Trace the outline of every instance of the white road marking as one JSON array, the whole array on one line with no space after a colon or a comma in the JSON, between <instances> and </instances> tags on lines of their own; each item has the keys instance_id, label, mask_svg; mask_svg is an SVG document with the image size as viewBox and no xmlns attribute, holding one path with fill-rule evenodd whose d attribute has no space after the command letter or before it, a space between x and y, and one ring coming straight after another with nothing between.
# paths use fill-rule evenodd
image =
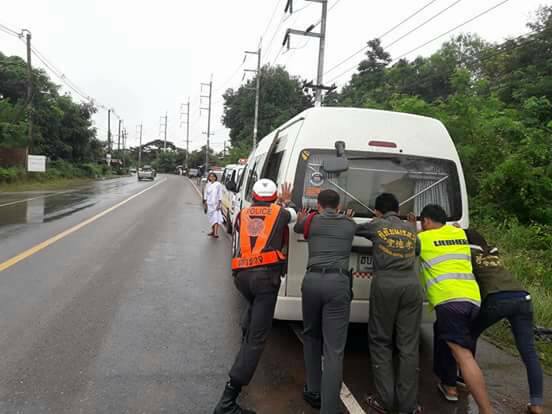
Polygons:
<instances>
[{"instance_id":1,"label":"white road marking","mask_svg":"<svg viewBox=\"0 0 552 414\"><path fill-rule=\"evenodd\" d=\"M130 201L166 181L166 178L152 185L105 210L82 222L48 239L30 248L7 260L1 263L0 264L0 272L1 272L9 268L60 240L64 238L113 211L129 202Z\"/></svg>"}]
</instances>

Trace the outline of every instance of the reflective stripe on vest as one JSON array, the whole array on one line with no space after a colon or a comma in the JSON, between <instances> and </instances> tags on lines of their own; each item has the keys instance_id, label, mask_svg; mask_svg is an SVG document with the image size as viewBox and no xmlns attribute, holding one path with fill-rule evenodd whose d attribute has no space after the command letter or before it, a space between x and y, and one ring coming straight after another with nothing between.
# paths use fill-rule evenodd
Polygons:
<instances>
[{"instance_id":1,"label":"reflective stripe on vest","mask_svg":"<svg viewBox=\"0 0 552 414\"><path fill-rule=\"evenodd\" d=\"M427 281L425 286L426 288L427 289L433 285L437 283L439 283L445 280L475 280L475 276L473 274L469 273L452 273L448 274L443 274Z\"/></svg>"},{"instance_id":2,"label":"reflective stripe on vest","mask_svg":"<svg viewBox=\"0 0 552 414\"><path fill-rule=\"evenodd\" d=\"M232 270L238 270L281 263L286 259L285 255L279 250L272 250L264 251L268 242L280 213L281 208L278 205L272 204L268 206L254 206L243 209L240 213L240 227L239 231L240 241L240 251L241 255L232 259ZM251 246L251 238L256 238L254 247Z\"/></svg>"},{"instance_id":3,"label":"reflective stripe on vest","mask_svg":"<svg viewBox=\"0 0 552 414\"><path fill-rule=\"evenodd\" d=\"M421 244L421 253L423 285L425 286L428 299L433 306L452 300L465 299L474 303L480 303L481 299L478 285L473 274L471 259L471 251L464 230L446 225L441 228L422 232L418 234Z\"/></svg>"},{"instance_id":4,"label":"reflective stripe on vest","mask_svg":"<svg viewBox=\"0 0 552 414\"><path fill-rule=\"evenodd\" d=\"M444 254L444 255L437 257L426 262L422 262L422 266L425 267L431 267L440 263L442 263L449 260L464 260L471 261L471 257L470 255L462 254Z\"/></svg>"}]
</instances>

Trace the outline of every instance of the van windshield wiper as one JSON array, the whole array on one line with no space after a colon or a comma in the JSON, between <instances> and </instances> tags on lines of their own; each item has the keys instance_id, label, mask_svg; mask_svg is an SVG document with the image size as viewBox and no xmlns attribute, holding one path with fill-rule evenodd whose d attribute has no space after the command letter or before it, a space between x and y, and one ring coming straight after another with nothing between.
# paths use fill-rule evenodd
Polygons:
<instances>
[{"instance_id":1,"label":"van windshield wiper","mask_svg":"<svg viewBox=\"0 0 552 414\"><path fill-rule=\"evenodd\" d=\"M364 207L370 212L374 215L375 215L375 211L368 206L359 199L349 192L342 187L328 179L327 182L331 184L352 199ZM315 172L319 172L314 168L310 165L308 165L308 168Z\"/></svg>"},{"instance_id":2,"label":"van windshield wiper","mask_svg":"<svg viewBox=\"0 0 552 414\"><path fill-rule=\"evenodd\" d=\"M399 206L402 206L407 203L415 199L422 194L426 192L432 188L447 180L450 177L447 175L427 187L419 192L408 198L402 202L399 203Z\"/></svg>"}]
</instances>

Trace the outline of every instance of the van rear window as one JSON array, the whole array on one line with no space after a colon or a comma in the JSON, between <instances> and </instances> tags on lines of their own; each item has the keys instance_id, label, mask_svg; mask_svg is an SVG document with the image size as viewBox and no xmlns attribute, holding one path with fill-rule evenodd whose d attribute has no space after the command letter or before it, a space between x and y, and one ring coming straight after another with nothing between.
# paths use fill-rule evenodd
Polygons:
<instances>
[{"instance_id":1,"label":"van rear window","mask_svg":"<svg viewBox=\"0 0 552 414\"><path fill-rule=\"evenodd\" d=\"M389 192L395 194L401 204L399 214L404 217L411 211L418 215L427 204L439 204L445 209L451 221L460 219L462 215L462 204L459 179L455 163L448 160L369 152L347 152L346 155L349 160L349 170L338 174L329 174L321 168L323 160L335 157L335 151L308 149L301 152L294 185L294 201L300 208L313 209L317 208L317 196L321 190L332 189L339 193L343 209L353 209L357 217L372 217L376 197L383 192Z\"/></svg>"}]
</instances>

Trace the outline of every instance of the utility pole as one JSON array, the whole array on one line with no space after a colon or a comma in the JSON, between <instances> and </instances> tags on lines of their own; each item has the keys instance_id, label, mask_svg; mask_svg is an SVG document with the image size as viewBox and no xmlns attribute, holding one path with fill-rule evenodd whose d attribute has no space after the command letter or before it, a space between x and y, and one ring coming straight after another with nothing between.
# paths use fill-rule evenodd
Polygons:
<instances>
[{"instance_id":1,"label":"utility pole","mask_svg":"<svg viewBox=\"0 0 552 414\"><path fill-rule=\"evenodd\" d=\"M26 34L26 41L27 63L27 91L26 95L28 115L28 142L29 152L32 152L33 138L33 107L32 103L33 87L32 79L31 44L31 40L32 36L30 30L24 29L21 33L21 37L24 31Z\"/></svg>"},{"instance_id":2,"label":"utility pole","mask_svg":"<svg viewBox=\"0 0 552 414\"><path fill-rule=\"evenodd\" d=\"M186 105L187 107L186 113L182 112L182 108L184 104L181 105L181 127L184 122L186 125L186 148L185 167L186 171L188 171L189 155L189 130L190 124L189 120L190 114L190 99L188 96L188 101ZM182 117L185 113L186 117L186 121L182 121Z\"/></svg>"},{"instance_id":3,"label":"utility pole","mask_svg":"<svg viewBox=\"0 0 552 414\"><path fill-rule=\"evenodd\" d=\"M255 91L256 89L255 102L254 120L253 135L253 149L255 149L257 144L258 132L258 122L259 110L260 88L261 66L261 49L262 39L261 37L259 44L258 50L256 52L252 51L245 51L246 55L248 54L253 55L257 55L257 69L255 70L245 69L246 72L254 72L256 75L256 84Z\"/></svg>"},{"instance_id":4,"label":"utility pole","mask_svg":"<svg viewBox=\"0 0 552 414\"><path fill-rule=\"evenodd\" d=\"M160 130L162 127L163 131L164 142L163 147L164 152L166 151L167 137L167 130L168 118L168 114L166 111L166 115L161 117L160 126Z\"/></svg>"},{"instance_id":5,"label":"utility pole","mask_svg":"<svg viewBox=\"0 0 552 414\"><path fill-rule=\"evenodd\" d=\"M138 166L137 171L141 168L141 164L142 146L142 124L141 124L137 127L139 127L139 142L138 161Z\"/></svg>"},{"instance_id":6,"label":"utility pole","mask_svg":"<svg viewBox=\"0 0 552 414\"><path fill-rule=\"evenodd\" d=\"M117 149L118 153L120 153L121 145L121 127L122 121L120 118L118 121L118 144Z\"/></svg>"},{"instance_id":7,"label":"utility pole","mask_svg":"<svg viewBox=\"0 0 552 414\"><path fill-rule=\"evenodd\" d=\"M322 9L320 24L321 28L319 33L311 32L317 25L311 25L304 31L292 29L287 29L282 46L287 46L289 51L290 45L290 35L296 35L319 38L319 50L317 74L316 85L311 82L305 85L305 86L315 90L315 106L322 106L322 91L325 90L329 91L335 89L335 87L323 86L324 61L326 36L327 8L328 0L305 0L308 1L321 3ZM293 13L293 0L288 0L285 11L291 14Z\"/></svg>"},{"instance_id":8,"label":"utility pole","mask_svg":"<svg viewBox=\"0 0 552 414\"><path fill-rule=\"evenodd\" d=\"M111 132L110 128L111 116L111 109L108 109L108 128L107 126L108 131L107 135L108 141L108 154L112 153L111 152Z\"/></svg>"},{"instance_id":9,"label":"utility pole","mask_svg":"<svg viewBox=\"0 0 552 414\"><path fill-rule=\"evenodd\" d=\"M205 174L208 174L209 160L210 138L211 134L210 127L211 120L212 92L213 77L211 74L211 78L209 83L202 83L201 86L202 91L204 87L208 87L209 89L208 95L200 95L200 98L208 98L208 108L200 107L200 110L208 110L208 119L206 137L207 135L206 142L205 165Z\"/></svg>"}]
</instances>

